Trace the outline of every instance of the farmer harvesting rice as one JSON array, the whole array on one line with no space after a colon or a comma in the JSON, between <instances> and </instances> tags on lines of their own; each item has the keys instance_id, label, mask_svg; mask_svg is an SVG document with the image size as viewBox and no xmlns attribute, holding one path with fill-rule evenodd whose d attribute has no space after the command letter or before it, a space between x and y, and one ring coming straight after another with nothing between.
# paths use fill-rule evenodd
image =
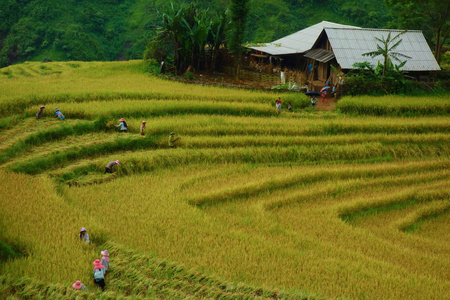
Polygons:
<instances>
[{"instance_id":1,"label":"farmer harvesting rice","mask_svg":"<svg viewBox=\"0 0 450 300\"><path fill-rule=\"evenodd\" d=\"M101 263L105 268L105 270L108 270L109 268L109 252L106 250L102 250L104 251L101 251L102 258L101 259Z\"/></svg>"},{"instance_id":2,"label":"farmer harvesting rice","mask_svg":"<svg viewBox=\"0 0 450 300\"><path fill-rule=\"evenodd\" d=\"M106 165L105 169L105 173L114 173L113 169L115 165L120 165L120 164L119 160L114 160L116 161L111 161Z\"/></svg>"},{"instance_id":3,"label":"farmer harvesting rice","mask_svg":"<svg viewBox=\"0 0 450 300\"><path fill-rule=\"evenodd\" d=\"M80 290L87 290L87 289L85 285L81 283L82 282L78 280L71 286L75 289Z\"/></svg>"},{"instance_id":4,"label":"farmer harvesting rice","mask_svg":"<svg viewBox=\"0 0 450 300\"><path fill-rule=\"evenodd\" d=\"M64 120L65 118L65 117L60 111L58 108L55 108L55 117L59 118L60 120Z\"/></svg>"},{"instance_id":5,"label":"farmer harvesting rice","mask_svg":"<svg viewBox=\"0 0 450 300\"><path fill-rule=\"evenodd\" d=\"M146 121L142 121L142 123L140 127L140 133L141 135L145 135L146 123Z\"/></svg>"},{"instance_id":6,"label":"farmer harvesting rice","mask_svg":"<svg viewBox=\"0 0 450 300\"><path fill-rule=\"evenodd\" d=\"M46 107L42 105L39 110L36 114L36 119L40 119L41 116L43 112L43 109Z\"/></svg>"},{"instance_id":7,"label":"farmer harvesting rice","mask_svg":"<svg viewBox=\"0 0 450 300\"><path fill-rule=\"evenodd\" d=\"M80 229L80 234L79 236L81 241L84 241L89 244L90 243L89 236L85 227L84 227Z\"/></svg>"},{"instance_id":8,"label":"farmer harvesting rice","mask_svg":"<svg viewBox=\"0 0 450 300\"><path fill-rule=\"evenodd\" d=\"M171 132L169 138L169 147L172 148L176 148L175 142L181 138L179 137L175 138L175 133L173 132Z\"/></svg>"},{"instance_id":9,"label":"farmer harvesting rice","mask_svg":"<svg viewBox=\"0 0 450 300\"><path fill-rule=\"evenodd\" d=\"M119 121L121 122L117 125L114 126L119 127L120 127L120 132L127 132L128 130L128 125L122 117Z\"/></svg>"},{"instance_id":10,"label":"farmer harvesting rice","mask_svg":"<svg viewBox=\"0 0 450 300\"><path fill-rule=\"evenodd\" d=\"M101 287L102 291L104 291L105 285L104 277L105 275L106 270L104 266L101 263L99 259L98 259L93 262L94 266L93 271L94 278L94 282L97 286Z\"/></svg>"}]
</instances>

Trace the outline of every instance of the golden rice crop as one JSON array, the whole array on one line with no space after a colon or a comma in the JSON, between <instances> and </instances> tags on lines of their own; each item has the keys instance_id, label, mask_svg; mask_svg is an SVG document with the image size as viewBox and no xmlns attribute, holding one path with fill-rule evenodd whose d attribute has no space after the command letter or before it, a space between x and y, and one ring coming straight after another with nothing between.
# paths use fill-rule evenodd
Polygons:
<instances>
[{"instance_id":1,"label":"golden rice crop","mask_svg":"<svg viewBox=\"0 0 450 300\"><path fill-rule=\"evenodd\" d=\"M2 186L0 221L3 235L9 239L25 246L26 256L10 262L4 265L3 271L16 277L32 275L44 281L66 283L79 279L90 283L90 266L92 262L98 255L93 247L85 247L80 242L78 236L79 229L84 226L94 228L96 223L83 213L83 209L69 206L55 191L53 183L46 177L31 177L23 175L7 173L0 171Z\"/></svg>"},{"instance_id":2,"label":"golden rice crop","mask_svg":"<svg viewBox=\"0 0 450 300\"><path fill-rule=\"evenodd\" d=\"M66 117L77 118L94 118L102 115L111 116L120 116L125 117L130 116L137 117L140 115L143 117L185 114L217 114L225 115L229 114L244 115L264 115L266 116L275 115L274 109L267 104L247 103L241 103L239 104L226 102L194 101L162 100L150 99L148 100L126 100L104 101L91 101L87 103L52 103L50 107L59 107ZM38 106L34 106L26 111L31 115L38 110ZM51 110L50 114L54 113Z\"/></svg>"},{"instance_id":3,"label":"golden rice crop","mask_svg":"<svg viewBox=\"0 0 450 300\"><path fill-rule=\"evenodd\" d=\"M339 103L380 112L385 116L349 116L340 112L298 111L276 115L272 102L279 94L181 84L146 75L140 61L112 63L86 62L25 63L0 70L0 135L0 237L21 246L27 255L1 264L0 293L10 297L63 299L72 297L115 299L124 297L145 298L302 299L314 295L328 299L446 299L450 287L449 230L449 117L443 116L393 117L398 112L430 111L443 107L435 97L410 98L345 98ZM92 284L92 262L104 247L110 249L112 270L107 279L107 292L100 294ZM79 242L78 230L86 226L95 244L85 245ZM69 286L77 279L88 285L90 292L77 295ZM181 137L177 149L168 149L168 134L171 130ZM124 116L131 132L119 134L113 126ZM113 174L104 174L106 162L118 159L122 161ZM57 106L68 118L62 122L54 118L53 110ZM283 100L303 101L304 95L281 94ZM43 102L48 107L38 122L33 116ZM141 120L147 120L146 136L138 135ZM29 176L6 171L13 170L37 175Z\"/></svg>"},{"instance_id":4,"label":"golden rice crop","mask_svg":"<svg viewBox=\"0 0 450 300\"><path fill-rule=\"evenodd\" d=\"M170 172L171 176L166 176L162 173L138 177L132 176L99 186L90 186L68 190L68 197L82 206L95 216L116 221L110 223L111 234L120 236L120 241L141 249L150 249L157 253L164 253L165 257L191 265L207 266L215 272L229 278L237 279L246 274L245 281L278 284L285 288L297 286L299 278L315 290L321 290L330 296L345 294L353 298L360 294L354 290L355 286L372 290L370 297L399 294L411 298L419 298L430 293L437 297L443 293L447 284L444 279L448 262L436 269L435 263L445 257L428 258L428 263L413 253L405 254L400 247L383 241L385 249L380 257L373 246L380 241L376 238L342 224L338 226L340 233L335 228L340 221L332 205L330 211L318 204L310 208L304 205L297 208L281 209L274 213L263 213L254 202L272 197L270 192L243 202L232 202L212 207L204 212L198 210L178 200L203 184L223 186L223 176L227 171L220 173L217 168L203 170L199 166L197 170ZM133 185L134 180L136 184L134 190L119 189L109 203L110 209L108 214L98 214L95 209L112 187ZM265 174L260 168L243 170L242 176L232 171L229 178L239 181L239 177L260 178L262 174L270 180L274 173L273 168L265 168ZM412 268L421 268L429 274L435 274L432 278L420 280L406 267L408 263L414 263ZM383 291L371 289L373 279L385 286L393 279L396 283L396 289ZM347 246L349 237L357 239L366 254L358 254ZM200 180L195 184L184 185L181 189L177 184L210 174L217 174L208 181ZM357 272L353 276L350 270L365 269L367 280L361 282ZM135 230L130 234L118 234L132 220ZM297 256L296 245L307 245L306 255ZM387 255L403 256L403 263L399 265ZM329 239L339 239L339 247L328 245L325 236ZM292 227L299 222L288 223L296 217L307 227ZM326 192L313 201L322 201L331 196ZM124 214L120 221L116 219L116 210ZM330 286L325 278L333 278L334 284ZM404 181L404 189L409 189L410 181ZM336 195L336 203L343 202L346 196L343 199ZM431 291L426 287L431 283L436 289ZM400 272L402 277L394 276L394 272ZM408 284L412 279L418 286ZM385 278L382 273L393 274ZM374 257L367 261L363 256ZM347 270L346 276L342 277L343 270ZM135 240L135 234L143 237ZM322 243L316 243L313 239L319 239ZM417 187L425 188L425 183ZM436 176L435 181L443 176ZM284 168L278 168L282 173ZM243 272L249 269L253 272Z\"/></svg>"},{"instance_id":5,"label":"golden rice crop","mask_svg":"<svg viewBox=\"0 0 450 300\"><path fill-rule=\"evenodd\" d=\"M345 97L340 100L338 106L341 111L345 113L367 115L376 115L380 116L384 115L399 116L411 116L434 115L448 115L450 111L450 97L446 96L436 97L438 96L418 97L390 95L389 96L377 97L362 96L354 97Z\"/></svg>"},{"instance_id":6,"label":"golden rice crop","mask_svg":"<svg viewBox=\"0 0 450 300\"><path fill-rule=\"evenodd\" d=\"M375 105L380 105L389 107L392 106L401 106L405 105L409 106L424 105L439 105L447 103L448 105L449 98L438 96L411 96L389 95L377 97L369 96L349 96L343 97L340 101L340 103L365 103Z\"/></svg>"},{"instance_id":7,"label":"golden rice crop","mask_svg":"<svg viewBox=\"0 0 450 300\"><path fill-rule=\"evenodd\" d=\"M272 93L255 91L242 90L184 84L155 78L142 72L143 63L139 61L129 61L125 62L73 62L79 66L74 68L62 63L45 63L50 68L56 65L63 66L54 68L62 71L48 76L38 76L27 78L21 78L1 79L0 84L0 100L10 100L24 98L32 98L38 96L42 98L61 95L85 95L85 96L118 93L141 93L151 95L168 95L172 98L192 98L215 99L228 99L228 101L240 102L251 101L273 103L278 96ZM42 63L30 63L39 67ZM293 99L293 96L285 96L289 99ZM10 65L9 69L14 68Z\"/></svg>"}]
</instances>

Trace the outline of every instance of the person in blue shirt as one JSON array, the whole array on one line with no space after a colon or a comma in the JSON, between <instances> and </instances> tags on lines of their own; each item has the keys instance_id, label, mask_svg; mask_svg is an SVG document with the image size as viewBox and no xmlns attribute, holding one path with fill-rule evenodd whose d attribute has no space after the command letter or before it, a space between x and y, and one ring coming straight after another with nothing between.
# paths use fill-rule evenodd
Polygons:
<instances>
[{"instance_id":1,"label":"person in blue shirt","mask_svg":"<svg viewBox=\"0 0 450 300\"><path fill-rule=\"evenodd\" d=\"M60 120L64 120L65 118L65 117L60 111L58 108L55 108L55 117L59 118Z\"/></svg>"},{"instance_id":2,"label":"person in blue shirt","mask_svg":"<svg viewBox=\"0 0 450 300\"><path fill-rule=\"evenodd\" d=\"M121 122L117 125L114 126L119 127L120 127L119 130L120 128L120 132L127 132L128 130L128 125L122 117L119 121Z\"/></svg>"},{"instance_id":3,"label":"person in blue shirt","mask_svg":"<svg viewBox=\"0 0 450 300\"><path fill-rule=\"evenodd\" d=\"M102 291L104 291L105 285L105 280L104 280L106 269L101 263L99 259L98 259L93 262L94 266L93 271L94 279L94 283L102 289Z\"/></svg>"}]
</instances>

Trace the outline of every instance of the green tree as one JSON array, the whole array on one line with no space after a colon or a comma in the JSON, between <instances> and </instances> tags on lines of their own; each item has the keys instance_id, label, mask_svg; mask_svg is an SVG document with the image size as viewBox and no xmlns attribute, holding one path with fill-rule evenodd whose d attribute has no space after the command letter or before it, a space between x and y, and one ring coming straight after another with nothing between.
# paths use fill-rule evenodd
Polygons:
<instances>
[{"instance_id":1,"label":"green tree","mask_svg":"<svg viewBox=\"0 0 450 300\"><path fill-rule=\"evenodd\" d=\"M175 68L177 75L183 67L183 63L185 59L184 50L186 48L183 43L185 39L185 26L183 20L186 9L185 5L178 6L172 3L171 3L169 7L163 12L162 17L162 25L160 29L161 34L170 40L173 46L173 51Z\"/></svg>"},{"instance_id":2,"label":"green tree","mask_svg":"<svg viewBox=\"0 0 450 300\"><path fill-rule=\"evenodd\" d=\"M164 61L167 57L170 50L166 42L165 44L164 40L158 38L158 36L153 40L152 40L148 43L145 51L144 52L143 59L146 61L150 59L154 59L158 62Z\"/></svg>"},{"instance_id":3,"label":"green tree","mask_svg":"<svg viewBox=\"0 0 450 300\"><path fill-rule=\"evenodd\" d=\"M210 69L212 72L216 67L216 63L219 52L220 47L225 41L227 21L226 11L222 11L222 13L217 14L217 16L212 19L210 29L208 40L210 47L211 56Z\"/></svg>"},{"instance_id":4,"label":"green tree","mask_svg":"<svg viewBox=\"0 0 450 300\"><path fill-rule=\"evenodd\" d=\"M229 50L234 54L235 62L235 69L236 79L239 79L239 76L241 67L243 50L243 46L242 46L247 17L249 9L248 8L248 0L231 0L230 7L230 12L231 16L228 43Z\"/></svg>"},{"instance_id":5,"label":"green tree","mask_svg":"<svg viewBox=\"0 0 450 300\"><path fill-rule=\"evenodd\" d=\"M225 29L227 21L225 12L220 13L214 12L207 8L201 8L193 4L183 4L179 6L171 4L162 15L163 19L162 25L160 29L161 36L173 45L173 52L174 62L177 74L181 74L192 68L208 70L208 64L214 69L218 51L220 46L224 41ZM208 44L210 51L205 51ZM149 48L148 54L151 49Z\"/></svg>"},{"instance_id":6,"label":"green tree","mask_svg":"<svg viewBox=\"0 0 450 300\"><path fill-rule=\"evenodd\" d=\"M184 37L188 39L187 41L190 49L186 49L189 54L190 59L189 61L189 65L198 69L202 69L202 62L205 62L206 60L205 48L210 29L210 14L209 9L203 10L199 9L195 9L193 15L186 16L183 20L185 27L186 33Z\"/></svg>"},{"instance_id":7,"label":"green tree","mask_svg":"<svg viewBox=\"0 0 450 300\"><path fill-rule=\"evenodd\" d=\"M434 45L434 54L437 61L440 62L440 58L443 45L449 40L450 34L450 1L436 0L385 0L386 4L391 10L392 14L396 17L391 25L393 25L403 29L421 29L430 42Z\"/></svg>"},{"instance_id":8,"label":"green tree","mask_svg":"<svg viewBox=\"0 0 450 300\"><path fill-rule=\"evenodd\" d=\"M389 62L392 62L392 60L397 60L395 61L401 62L400 57L405 58L412 58L408 56L398 52L394 51L397 47L403 40L398 38L407 31L403 31L395 36L396 37L391 38L391 32L388 33L387 37L378 38L376 37L374 38L382 44L377 44L377 50L375 51L364 53L361 55L366 56L375 57L380 55L384 57L382 76L384 77L386 73L386 69Z\"/></svg>"}]
</instances>

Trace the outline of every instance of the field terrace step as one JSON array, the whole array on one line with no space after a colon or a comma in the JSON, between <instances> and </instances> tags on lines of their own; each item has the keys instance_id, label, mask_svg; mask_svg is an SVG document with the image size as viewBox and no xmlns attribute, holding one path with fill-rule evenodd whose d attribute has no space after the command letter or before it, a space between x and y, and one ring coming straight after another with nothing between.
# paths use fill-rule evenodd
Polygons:
<instances>
[{"instance_id":1,"label":"field terrace step","mask_svg":"<svg viewBox=\"0 0 450 300\"><path fill-rule=\"evenodd\" d=\"M116 243L108 242L106 247L110 253L111 261L111 273L108 274L111 286L128 295L158 295L170 297L183 297L195 299L283 299L297 299L299 300L316 299L316 297L297 294L291 294L277 290L271 290L224 281L189 269L181 265L131 250L128 250L124 247Z\"/></svg>"}]
</instances>

